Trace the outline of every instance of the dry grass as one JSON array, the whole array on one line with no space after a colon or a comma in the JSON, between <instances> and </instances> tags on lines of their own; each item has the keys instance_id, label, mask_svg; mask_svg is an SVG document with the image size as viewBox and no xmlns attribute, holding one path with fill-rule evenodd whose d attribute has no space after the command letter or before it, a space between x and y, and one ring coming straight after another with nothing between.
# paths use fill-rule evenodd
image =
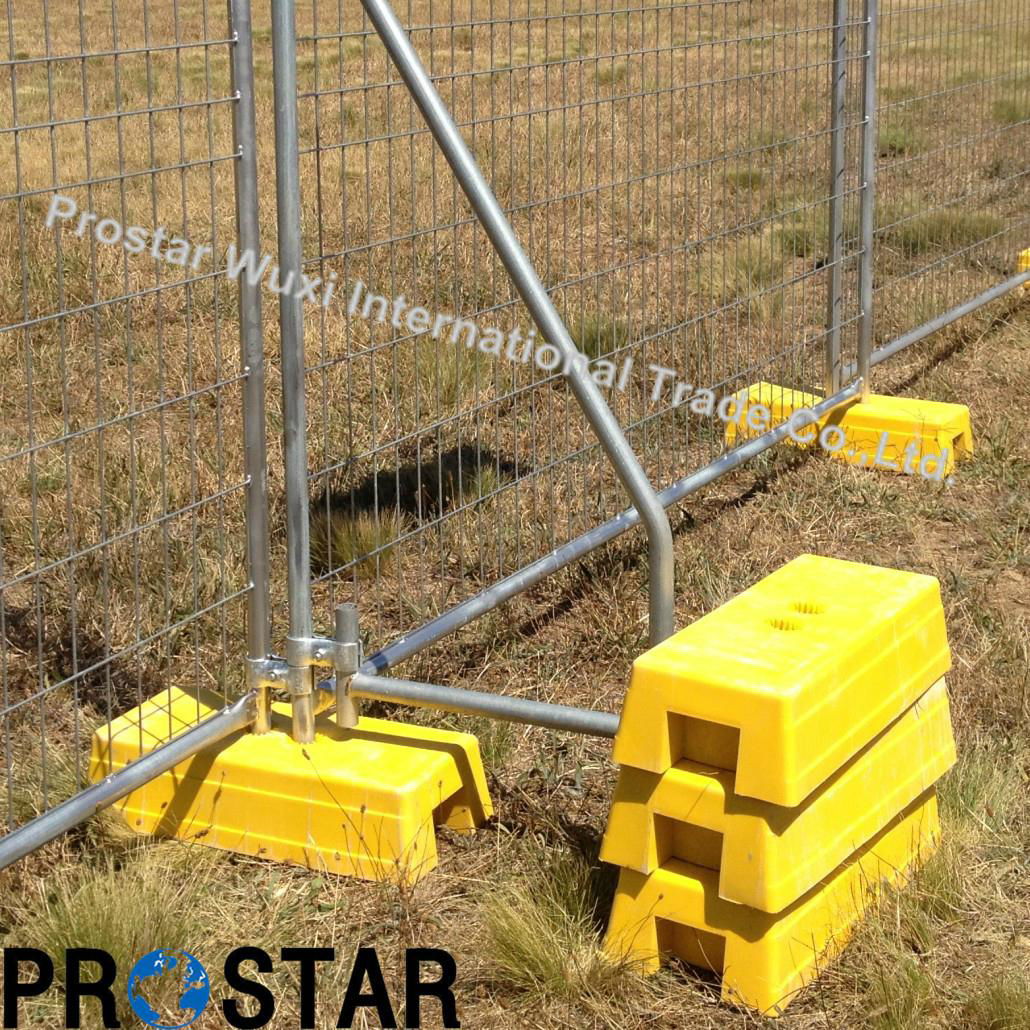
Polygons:
<instances>
[{"instance_id":1,"label":"dry grass","mask_svg":"<svg viewBox=\"0 0 1030 1030\"><path fill-rule=\"evenodd\" d=\"M975 319L959 336L878 373L878 382L918 397L962 395L971 404L979 451L950 490L912 479L876 475L787 451L773 453L688 502L677 520L678 622L694 618L803 550L930 572L941 580L955 665L949 679L961 759L940 790L945 845L908 888L886 898L843 956L777 1023L786 1030L864 1026L887 1030L1021 1030L1025 1023L1030 941L1030 806L1027 788L1030 777L1027 564L1019 527L1026 525L1030 444L1011 428L1011 406L1030 403L1030 313L1025 305L1007 320ZM603 960L599 949L612 883L595 859L614 779L607 744L526 728L421 714L481 734L498 818L473 839L441 835L441 869L413 890L401 891L145 840L73 836L49 846L0 877L5 940L30 943L39 926L67 940L78 931L80 906L102 896L112 926L135 910L171 882L179 893L166 909L178 942L203 938L196 950L209 968L242 937L271 949L290 943L375 943L389 963L409 941L449 947L458 956L460 1014L466 1024L489 1027L740 1027L756 1024L747 1014L713 1004L712 981L675 966L649 981ZM612 709L618 706L630 663L641 648L643 553L629 539L463 632L457 644L417 658L409 674L451 683L474 669L478 687ZM286 1013L294 1012L295 990L281 969L267 979ZM142 949L151 939L137 924L124 947ZM320 997L337 1000L343 987L332 977ZM36 1025L57 1025L54 1012L39 1009Z\"/></svg>"}]
</instances>

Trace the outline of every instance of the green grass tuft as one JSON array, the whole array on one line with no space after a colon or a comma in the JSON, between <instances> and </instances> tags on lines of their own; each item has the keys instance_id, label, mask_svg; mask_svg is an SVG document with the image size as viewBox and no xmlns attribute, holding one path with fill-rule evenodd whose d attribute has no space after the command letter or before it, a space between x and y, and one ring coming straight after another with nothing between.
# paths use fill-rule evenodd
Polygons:
<instances>
[{"instance_id":1,"label":"green grass tuft","mask_svg":"<svg viewBox=\"0 0 1030 1030\"><path fill-rule=\"evenodd\" d=\"M623 322L609 319L600 315L587 315L578 323L570 327L570 335L579 350L592 361L610 354L626 346L630 339L629 327Z\"/></svg>"},{"instance_id":2,"label":"green grass tuft","mask_svg":"<svg viewBox=\"0 0 1030 1030\"><path fill-rule=\"evenodd\" d=\"M465 504L476 504L489 499L498 493L509 479L493 465L485 464L470 476L461 478L461 501Z\"/></svg>"},{"instance_id":3,"label":"green grass tuft","mask_svg":"<svg viewBox=\"0 0 1030 1030\"><path fill-rule=\"evenodd\" d=\"M797 212L792 219L776 230L776 239L783 254L789 258L810 258L827 253L829 248L829 222L826 208L819 207Z\"/></svg>"},{"instance_id":4,"label":"green grass tuft","mask_svg":"<svg viewBox=\"0 0 1030 1030\"><path fill-rule=\"evenodd\" d=\"M899 955L893 957L893 961L885 962L879 967L870 992L873 1011L869 1026L877 1030L925 1030L934 988L932 979L922 963L914 956Z\"/></svg>"},{"instance_id":5,"label":"green grass tuft","mask_svg":"<svg viewBox=\"0 0 1030 1030\"><path fill-rule=\"evenodd\" d=\"M914 83L901 83L899 84L886 86L881 89L881 95L884 101L891 102L896 102L914 99L920 95L921 87Z\"/></svg>"},{"instance_id":6,"label":"green grass tuft","mask_svg":"<svg viewBox=\"0 0 1030 1030\"><path fill-rule=\"evenodd\" d=\"M940 783L938 791L942 815L950 825L960 832L1007 834L1017 820L1025 797L1025 787L1022 782L1018 762L1011 760L1000 760L997 751L986 744L976 744L963 750L956 765Z\"/></svg>"},{"instance_id":7,"label":"green grass tuft","mask_svg":"<svg viewBox=\"0 0 1030 1030\"><path fill-rule=\"evenodd\" d=\"M1030 99L1010 97L998 99L993 106L993 114L995 119L1002 124L1011 126L1030 121Z\"/></svg>"},{"instance_id":8,"label":"green grass tuft","mask_svg":"<svg viewBox=\"0 0 1030 1030\"><path fill-rule=\"evenodd\" d=\"M749 141L749 146L753 148L759 148L767 150L782 150L795 140L796 134L788 128L771 127L759 130Z\"/></svg>"},{"instance_id":9,"label":"green grass tuft","mask_svg":"<svg viewBox=\"0 0 1030 1030\"><path fill-rule=\"evenodd\" d=\"M324 505L314 505L311 518L311 552L313 566L324 571L346 568L360 579L371 578L384 571L391 561L394 542L407 531L409 519L395 509L381 511L378 516L368 512L350 513L337 510L327 513Z\"/></svg>"},{"instance_id":10,"label":"green grass tuft","mask_svg":"<svg viewBox=\"0 0 1030 1030\"><path fill-rule=\"evenodd\" d=\"M1021 970L1013 969L990 973L962 1008L962 1026L968 1030L1026 1030L1030 1025L1030 980Z\"/></svg>"},{"instance_id":11,"label":"green grass tuft","mask_svg":"<svg viewBox=\"0 0 1030 1030\"><path fill-rule=\"evenodd\" d=\"M726 239L712 254L702 254L697 264L697 282L702 304L723 307L735 301L747 301L749 317L759 322L773 321L782 311L783 291L772 289L783 280L786 273L784 253L776 233L772 231L750 237Z\"/></svg>"},{"instance_id":12,"label":"green grass tuft","mask_svg":"<svg viewBox=\"0 0 1030 1030\"><path fill-rule=\"evenodd\" d=\"M126 983L136 958L157 948L175 947L204 957L209 964L215 959L207 945L208 934L196 903L199 895L218 891L213 872L218 859L213 851L173 844L152 848L142 847L129 862L117 862L111 858L81 867L76 874L52 881L47 891L27 900L22 927L31 927L31 936L24 942L59 957L69 948L99 948L113 955L119 975L113 990L120 1019L124 1026L137 1023L127 1000ZM180 990L170 978L165 989L148 992L148 998L171 1025L183 1016L175 1004ZM86 999L82 1012L87 1026L96 1009ZM39 1001L41 1008L59 1003L57 991ZM64 963L56 962L55 975L59 984L63 977Z\"/></svg>"},{"instance_id":13,"label":"green grass tuft","mask_svg":"<svg viewBox=\"0 0 1030 1030\"><path fill-rule=\"evenodd\" d=\"M530 852L517 877L490 896L484 912L487 960L495 981L539 997L554 999L574 999L589 995L616 995L635 978L629 966L612 960L600 950L597 916L602 890L602 870L571 851L544 853Z\"/></svg>"},{"instance_id":14,"label":"green grass tuft","mask_svg":"<svg viewBox=\"0 0 1030 1030\"><path fill-rule=\"evenodd\" d=\"M89 733L83 732L82 753L77 755L70 745L56 741L48 746L46 759L45 772L36 749L22 756L14 748L15 761L9 797L13 826L19 826L75 795L89 785L87 777L89 761ZM99 850L111 855L134 845L138 838L115 808L107 808L98 812L75 830L74 835L87 850ZM81 726L90 728L104 721L89 708L83 710ZM0 826L8 812L5 804L0 807Z\"/></svg>"},{"instance_id":15,"label":"green grass tuft","mask_svg":"<svg viewBox=\"0 0 1030 1030\"><path fill-rule=\"evenodd\" d=\"M428 410L455 411L476 402L477 395L492 387L498 366L502 371L507 363L497 362L480 351L467 348L462 342L451 343L445 334L440 342L428 338L417 342L418 366L417 383L422 405Z\"/></svg>"},{"instance_id":16,"label":"green grass tuft","mask_svg":"<svg viewBox=\"0 0 1030 1030\"><path fill-rule=\"evenodd\" d=\"M909 155L918 152L922 147L921 140L915 132L903 124L891 124L881 128L878 135L878 153L882 157Z\"/></svg>"},{"instance_id":17,"label":"green grass tuft","mask_svg":"<svg viewBox=\"0 0 1030 1030\"><path fill-rule=\"evenodd\" d=\"M610 63L600 63L597 68L596 75L596 80L599 85L611 85L622 81L626 77L628 70L628 66L625 61Z\"/></svg>"},{"instance_id":18,"label":"green grass tuft","mask_svg":"<svg viewBox=\"0 0 1030 1030\"><path fill-rule=\"evenodd\" d=\"M517 728L515 724L500 721L480 716L455 715L445 723L446 728L474 735L477 740L484 767L487 773L495 772L503 766L515 749L517 742Z\"/></svg>"},{"instance_id":19,"label":"green grass tuft","mask_svg":"<svg viewBox=\"0 0 1030 1030\"><path fill-rule=\"evenodd\" d=\"M724 175L724 181L729 185L741 189L756 189L762 185L764 178L763 172L759 169L748 167L728 169Z\"/></svg>"},{"instance_id":20,"label":"green grass tuft","mask_svg":"<svg viewBox=\"0 0 1030 1030\"><path fill-rule=\"evenodd\" d=\"M971 247L1001 232L1005 226L1001 218L987 213L944 207L913 214L910 210L893 211L888 213L887 223L881 237L908 257L918 256L936 248L958 250Z\"/></svg>"}]
</instances>

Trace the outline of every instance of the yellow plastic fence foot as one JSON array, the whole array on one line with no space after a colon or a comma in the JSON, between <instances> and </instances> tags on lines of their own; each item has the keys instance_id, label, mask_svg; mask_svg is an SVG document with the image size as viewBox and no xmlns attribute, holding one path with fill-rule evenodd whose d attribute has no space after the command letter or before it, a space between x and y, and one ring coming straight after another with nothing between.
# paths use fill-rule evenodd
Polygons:
<instances>
[{"instance_id":1,"label":"yellow plastic fence foot","mask_svg":"<svg viewBox=\"0 0 1030 1030\"><path fill-rule=\"evenodd\" d=\"M1030 249L1026 249L1020 253L1018 261L1018 273L1030 272ZM1022 285L1023 290L1030 291L1030 279Z\"/></svg>"},{"instance_id":2,"label":"yellow plastic fence foot","mask_svg":"<svg viewBox=\"0 0 1030 1030\"><path fill-rule=\"evenodd\" d=\"M718 898L718 872L671 858L651 875L622 869L604 946L614 958L639 962L647 972L657 970L662 953L671 952L684 960L722 974L722 999L749 1006L771 1016L781 1014L798 990L817 976L821 966L842 949L852 928L884 884L899 884L931 854L940 835L935 792L932 787L827 879L780 914L774 916Z\"/></svg>"},{"instance_id":3,"label":"yellow plastic fence foot","mask_svg":"<svg viewBox=\"0 0 1030 1030\"><path fill-rule=\"evenodd\" d=\"M804 554L635 660L612 755L618 764L662 774L682 759L734 771L734 793L788 807L796 806L921 697L951 666L938 582L932 577L812 555Z\"/></svg>"},{"instance_id":4,"label":"yellow plastic fence foot","mask_svg":"<svg viewBox=\"0 0 1030 1030\"><path fill-rule=\"evenodd\" d=\"M821 436L823 448L835 458L860 467L878 468L942 479L952 473L956 461L972 456L973 443L968 406L964 405L876 394L833 412L806 428L798 418L787 440L799 446L818 446ZM817 403L823 398L760 381L738 394L737 418L726 426L726 442L729 447L789 421L794 413Z\"/></svg>"},{"instance_id":5,"label":"yellow plastic fence foot","mask_svg":"<svg viewBox=\"0 0 1030 1030\"><path fill-rule=\"evenodd\" d=\"M437 865L435 825L444 824L465 832L488 819L492 811L476 739L472 735L363 717L354 729L342 729L326 718L317 719L315 741L300 746L290 738L287 707L274 705L272 733L238 733L186 761L123 799L118 806L131 827L141 833L169 836L227 850L373 880L414 883ZM198 698L175 689L164 692L98 730L94 735L90 772L94 782L155 748L222 705L215 695Z\"/></svg>"},{"instance_id":6,"label":"yellow plastic fence foot","mask_svg":"<svg viewBox=\"0 0 1030 1030\"><path fill-rule=\"evenodd\" d=\"M934 785L956 760L944 674L950 662L938 583L930 577L804 554L635 661L613 753L622 768L600 856L621 869L606 942L608 951L656 968L664 951L722 974L722 997L775 1015L840 947L882 881L897 883L931 851L939 833Z\"/></svg>"},{"instance_id":7,"label":"yellow plastic fence foot","mask_svg":"<svg viewBox=\"0 0 1030 1030\"><path fill-rule=\"evenodd\" d=\"M781 912L845 861L934 783L955 763L955 752L945 681L941 679L901 716L796 808L785 808L734 794L732 772L681 760L664 775L622 767L600 856L606 862L647 874L674 859L717 870L718 897L770 913Z\"/></svg>"}]
</instances>

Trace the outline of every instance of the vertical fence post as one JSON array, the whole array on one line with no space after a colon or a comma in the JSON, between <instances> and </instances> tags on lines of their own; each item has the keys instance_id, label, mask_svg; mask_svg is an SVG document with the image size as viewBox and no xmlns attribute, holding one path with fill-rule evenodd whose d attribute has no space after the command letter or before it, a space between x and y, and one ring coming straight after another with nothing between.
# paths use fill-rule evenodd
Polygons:
<instances>
[{"instance_id":1,"label":"vertical fence post","mask_svg":"<svg viewBox=\"0 0 1030 1030\"><path fill-rule=\"evenodd\" d=\"M244 275L237 280L241 343L241 359L245 375L242 400L246 495L246 549L249 586L247 620L247 656L250 670L257 670L270 653L269 558L267 496L264 349L260 286ZM234 165L237 242L241 256L251 252L257 260L260 252L256 125L254 94L252 33L250 0L228 0L228 12L233 40L231 70L234 97L233 124L235 157ZM270 724L269 690L264 683L258 686L254 732L267 732Z\"/></svg>"},{"instance_id":2,"label":"vertical fence post","mask_svg":"<svg viewBox=\"0 0 1030 1030\"><path fill-rule=\"evenodd\" d=\"M858 339L857 372L862 384L862 399L866 398L870 391L870 360L873 338L873 296L875 213L876 196L875 183L877 152L877 79L879 32L879 0L865 0L863 38L863 92L862 107L863 119L861 168L862 186L860 224L861 250L859 269L859 286L861 310Z\"/></svg>"},{"instance_id":3,"label":"vertical fence post","mask_svg":"<svg viewBox=\"0 0 1030 1030\"><path fill-rule=\"evenodd\" d=\"M849 11L849 0L834 0L831 76L830 190L829 229L829 270L824 387L825 396L829 396L841 389L841 336L842 302L843 216L845 177L845 135L847 68L847 32L846 23Z\"/></svg>"},{"instance_id":4,"label":"vertical fence post","mask_svg":"<svg viewBox=\"0 0 1030 1030\"><path fill-rule=\"evenodd\" d=\"M312 638L312 608L310 578L309 519L302 298L298 295L302 264L295 13L295 0L272 0L272 36L279 281L279 302L283 396L283 427L287 529L287 583L289 614L288 644ZM306 744L314 739L313 670L302 656L303 648L287 647L288 685L292 698L293 738Z\"/></svg>"},{"instance_id":5,"label":"vertical fence post","mask_svg":"<svg viewBox=\"0 0 1030 1030\"><path fill-rule=\"evenodd\" d=\"M360 653L352 668L346 669L337 664L335 689L336 695L336 722L342 728L352 728L357 725L359 716L357 702L353 697L351 691L351 680L354 671L360 663ZM357 606L352 603L343 603L337 607L335 615L335 641L342 646L348 644L358 645L360 640L358 612Z\"/></svg>"}]
</instances>

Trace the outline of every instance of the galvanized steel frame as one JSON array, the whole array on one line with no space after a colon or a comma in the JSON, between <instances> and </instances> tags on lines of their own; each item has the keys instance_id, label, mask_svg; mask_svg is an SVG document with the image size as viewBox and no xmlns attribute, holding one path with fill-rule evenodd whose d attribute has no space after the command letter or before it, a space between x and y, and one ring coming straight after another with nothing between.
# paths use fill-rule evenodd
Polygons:
<instances>
[{"instance_id":1,"label":"galvanized steel frame","mask_svg":"<svg viewBox=\"0 0 1030 1030\"><path fill-rule=\"evenodd\" d=\"M269 554L265 346L259 283L240 279L239 301L247 585L247 622L246 695L130 768L86 790L0 840L0 868L203 748L247 726L266 732L272 689L288 686L293 702L295 739L312 740L315 714L334 707L343 726L355 723L357 699L368 698L466 713L604 737L613 737L619 720L612 714L399 679L383 674L638 524L646 529L649 563L651 643L664 639L673 630L673 550L666 509L787 437L787 425L768 431L657 490L593 380L571 362L565 362L567 382L634 505L496 581L363 659L360 652L356 605L338 605L333 636L317 636L312 596L309 473L302 300L287 290L279 298L287 542L285 572L288 621L284 659L273 653L272 563ZM813 407L813 419L868 394L872 367L1030 280L1030 272L1012 276L876 348L875 341L876 180L878 164L878 57L881 50L879 0L862 0L862 18L851 21L852 0L833 0L829 70L827 297L822 373L825 398ZM567 358L577 350L568 329L475 160L462 133L387 0L362 0L364 9L541 334ZM298 110L296 0L274 0L272 34L279 275L300 277L304 267ZM260 253L259 194L251 0L229 0L230 43L237 243L241 252ZM849 121L849 43L860 28L861 108L858 121ZM848 132L858 127L862 138L857 188L849 188ZM857 249L849 253L847 202L858 199ZM855 361L843 355L842 332L856 329ZM850 267L854 272L858 301L849 315L846 303ZM25 330L41 320L27 315L11 330ZM17 58L7 63L14 88ZM21 207L31 190L13 193ZM333 674L320 682L320 668Z\"/></svg>"}]
</instances>

